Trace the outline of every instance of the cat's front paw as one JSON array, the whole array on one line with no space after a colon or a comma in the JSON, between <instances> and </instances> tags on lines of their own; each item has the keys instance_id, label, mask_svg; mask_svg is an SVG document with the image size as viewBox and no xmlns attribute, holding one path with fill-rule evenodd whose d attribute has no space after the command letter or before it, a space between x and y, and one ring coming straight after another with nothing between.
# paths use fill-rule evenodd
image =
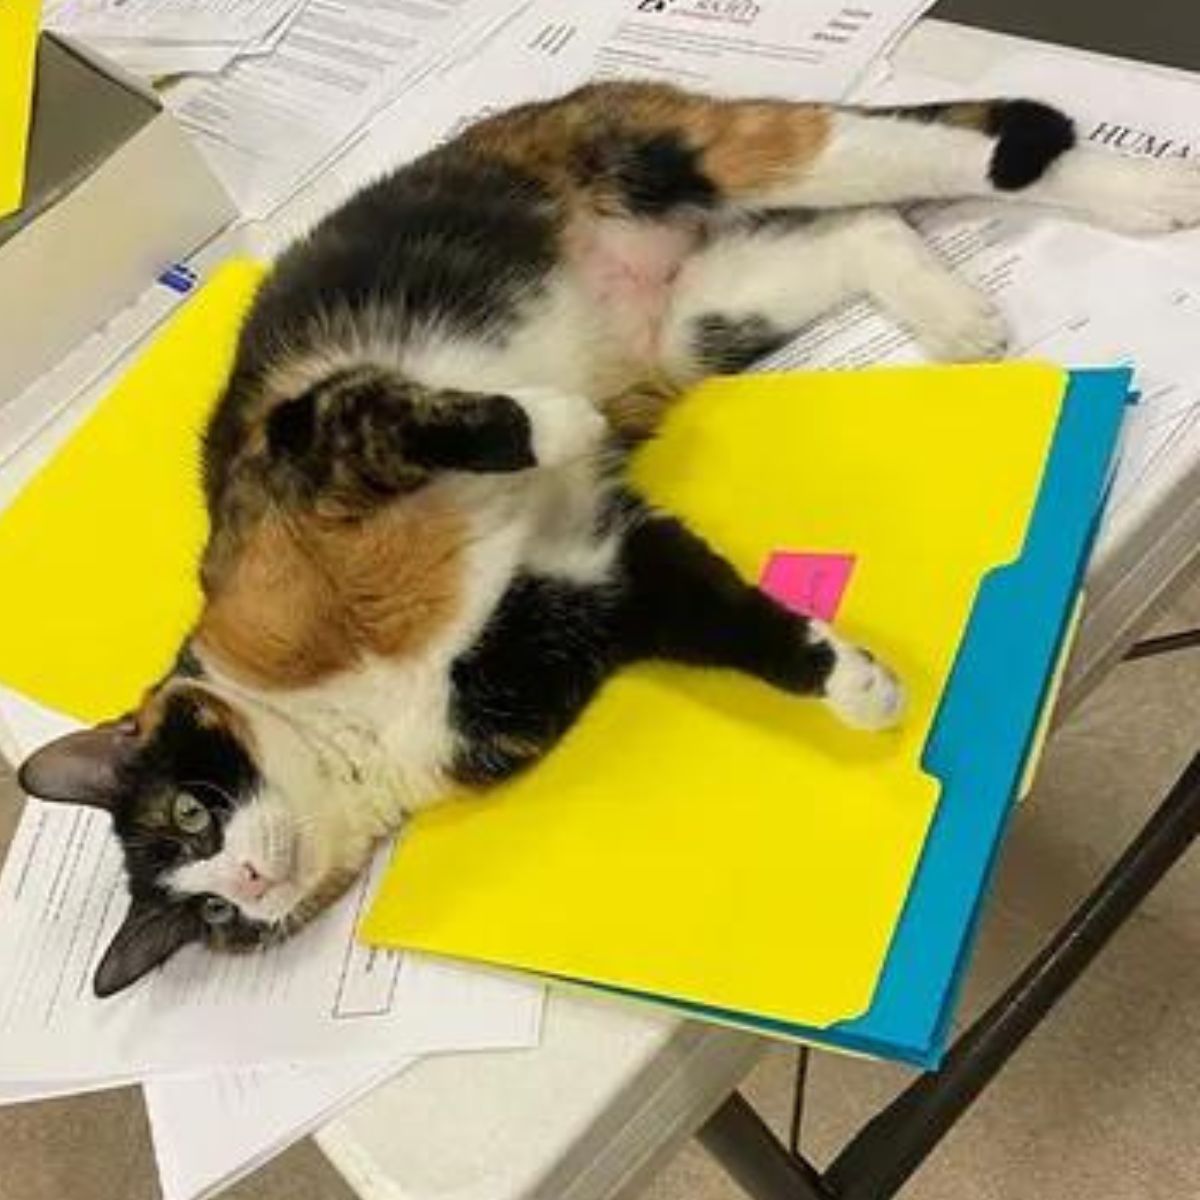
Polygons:
<instances>
[{"instance_id":1,"label":"cat's front paw","mask_svg":"<svg viewBox=\"0 0 1200 1200\"><path fill-rule=\"evenodd\" d=\"M824 700L842 722L853 728L871 731L887 729L897 724L903 712L905 700L904 688L895 674L866 651L844 642L836 641L834 666L825 684Z\"/></svg>"}]
</instances>

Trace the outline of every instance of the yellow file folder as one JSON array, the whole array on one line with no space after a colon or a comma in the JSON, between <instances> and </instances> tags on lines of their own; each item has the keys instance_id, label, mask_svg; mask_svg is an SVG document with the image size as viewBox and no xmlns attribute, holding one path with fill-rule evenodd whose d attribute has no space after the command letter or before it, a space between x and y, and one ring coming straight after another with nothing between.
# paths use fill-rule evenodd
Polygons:
<instances>
[{"instance_id":1,"label":"yellow file folder","mask_svg":"<svg viewBox=\"0 0 1200 1200\"><path fill-rule=\"evenodd\" d=\"M845 730L817 703L792 698L730 673L653 664L629 670L610 684L546 762L492 794L420 816L403 841L362 933L369 942L467 957L819 1028L868 1009L936 807L941 783L921 770L922 754L981 582L990 570L1018 558L1060 412L1065 372L1041 365L745 377L709 381L684 400L637 462L634 475L659 505L682 516L751 579L778 548L856 554L856 572L839 614L840 629L894 663L910 689L909 713L901 730L879 736Z\"/></svg>"}]
</instances>

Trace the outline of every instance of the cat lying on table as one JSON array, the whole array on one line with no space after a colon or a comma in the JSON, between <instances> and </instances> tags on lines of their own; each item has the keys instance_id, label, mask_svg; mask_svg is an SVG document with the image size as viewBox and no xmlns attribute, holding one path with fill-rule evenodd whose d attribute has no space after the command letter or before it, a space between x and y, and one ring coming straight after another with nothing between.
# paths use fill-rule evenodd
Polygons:
<instances>
[{"instance_id":1,"label":"cat lying on table","mask_svg":"<svg viewBox=\"0 0 1200 1200\"><path fill-rule=\"evenodd\" d=\"M556 743L611 671L644 658L741 669L799 697L818 697L843 721L870 730L894 723L903 705L898 680L867 652L774 604L673 518L648 506L622 477L628 447L651 432L674 391L709 373L741 370L843 299L863 292L912 332L933 358L973 360L1001 355L1006 331L988 299L949 272L891 205L936 197L1020 198L1140 233L1200 222L1200 173L1186 164L1140 162L1078 147L1069 118L1032 100L1003 100L868 111L762 100L718 100L651 83L607 83L500 114L358 194L283 255L256 299L204 443L204 478L211 530L201 569L205 605L170 674L151 688L136 713L52 743L25 762L20 780L33 796L106 808L124 848L132 905L94 977L100 996L125 988L190 941L226 951L264 947L296 931L343 891L402 818L464 787L485 787L531 765ZM797 446L796 470L821 447Z\"/></svg>"}]
</instances>

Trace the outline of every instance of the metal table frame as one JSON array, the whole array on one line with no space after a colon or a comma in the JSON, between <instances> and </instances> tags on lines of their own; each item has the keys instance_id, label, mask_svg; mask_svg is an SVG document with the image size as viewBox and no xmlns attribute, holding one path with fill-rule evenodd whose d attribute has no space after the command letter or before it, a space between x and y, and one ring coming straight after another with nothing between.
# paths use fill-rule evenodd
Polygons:
<instances>
[{"instance_id":1,"label":"metal table frame","mask_svg":"<svg viewBox=\"0 0 1200 1200\"><path fill-rule=\"evenodd\" d=\"M847 1144L828 1167L821 1171L798 1150L785 1147L740 1093L733 1093L698 1133L699 1140L749 1196L757 1200L883 1200L894 1197L1125 922L1200 834L1200 756L1198 752L1155 812L1100 883L1000 997L956 1041L939 1070L923 1073L870 1121ZM1126 657L1142 658L1200 645L1200 629L1140 643ZM803 1099L804 1061L802 1057L797 1102Z\"/></svg>"}]
</instances>

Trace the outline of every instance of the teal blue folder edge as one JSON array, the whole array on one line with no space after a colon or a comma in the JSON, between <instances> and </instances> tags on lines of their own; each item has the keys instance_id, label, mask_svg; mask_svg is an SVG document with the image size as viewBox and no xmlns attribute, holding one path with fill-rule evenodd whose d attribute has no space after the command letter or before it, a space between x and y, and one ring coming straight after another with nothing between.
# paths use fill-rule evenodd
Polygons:
<instances>
[{"instance_id":1,"label":"teal blue folder edge","mask_svg":"<svg viewBox=\"0 0 1200 1200\"><path fill-rule=\"evenodd\" d=\"M940 1063L1002 837L1036 733L1103 511L1122 422L1130 396L1131 371L1123 368L1071 372L1021 558L992 572L983 582L922 759L926 769L943 781L943 793L871 1005L864 1015L822 1029L620 988L602 989L659 1003L703 1018L929 1068ZM985 745L974 734L984 724L992 735Z\"/></svg>"}]
</instances>

